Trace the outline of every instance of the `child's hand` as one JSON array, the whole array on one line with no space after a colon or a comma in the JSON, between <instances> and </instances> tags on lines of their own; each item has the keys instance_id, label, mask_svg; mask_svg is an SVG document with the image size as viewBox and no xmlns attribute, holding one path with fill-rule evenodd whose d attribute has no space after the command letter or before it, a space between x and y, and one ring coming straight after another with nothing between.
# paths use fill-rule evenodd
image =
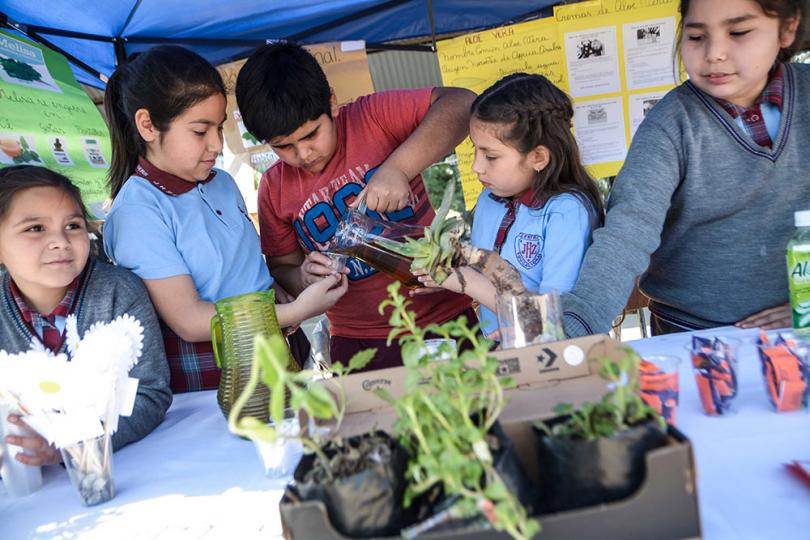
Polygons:
<instances>
[{"instance_id":1,"label":"child's hand","mask_svg":"<svg viewBox=\"0 0 810 540\"><path fill-rule=\"evenodd\" d=\"M308 253L300 267L302 283L307 287L324 279L325 276L335 275L335 271L331 267L331 259L326 255L316 251ZM344 268L343 274L348 274L349 270Z\"/></svg>"},{"instance_id":2,"label":"child's hand","mask_svg":"<svg viewBox=\"0 0 810 540\"><path fill-rule=\"evenodd\" d=\"M411 291L411 296L428 294L443 290L449 290L458 293L462 293L462 287L456 272L452 272L448 278L440 285L422 268L413 272L423 286L423 288L417 289Z\"/></svg>"},{"instance_id":3,"label":"child's hand","mask_svg":"<svg viewBox=\"0 0 810 540\"><path fill-rule=\"evenodd\" d=\"M295 297L286 291L278 282L274 282L272 287L275 292L275 300L276 304L285 304L292 303L295 299ZM291 325L283 329L284 336L287 337L297 331L300 325Z\"/></svg>"},{"instance_id":4,"label":"child's hand","mask_svg":"<svg viewBox=\"0 0 810 540\"><path fill-rule=\"evenodd\" d=\"M411 202L412 194L408 178L406 174L397 168L383 164L375 172L372 178L366 186L358 195L351 205L352 208L357 208L364 199L368 208L377 212L394 211L404 208Z\"/></svg>"},{"instance_id":5,"label":"child's hand","mask_svg":"<svg viewBox=\"0 0 810 540\"><path fill-rule=\"evenodd\" d=\"M735 326L742 328L753 328L760 327L767 330L782 328L792 326L792 314L790 302L776 307L769 308L751 315L735 324Z\"/></svg>"},{"instance_id":6,"label":"child's hand","mask_svg":"<svg viewBox=\"0 0 810 540\"><path fill-rule=\"evenodd\" d=\"M30 436L9 435L5 437L5 442L10 445L15 445L24 448L26 452L20 452L16 455L16 459L25 464L33 466L40 466L44 465L57 464L62 461L60 452L24 422L20 416L16 415L8 415L8 421L30 432ZM4 456L4 459L9 459L11 456Z\"/></svg>"},{"instance_id":7,"label":"child's hand","mask_svg":"<svg viewBox=\"0 0 810 540\"><path fill-rule=\"evenodd\" d=\"M294 303L298 312L297 320L300 322L323 313L334 305L346 292L348 288L348 280L346 276L333 273L324 277L306 288L298 297Z\"/></svg>"}]
</instances>

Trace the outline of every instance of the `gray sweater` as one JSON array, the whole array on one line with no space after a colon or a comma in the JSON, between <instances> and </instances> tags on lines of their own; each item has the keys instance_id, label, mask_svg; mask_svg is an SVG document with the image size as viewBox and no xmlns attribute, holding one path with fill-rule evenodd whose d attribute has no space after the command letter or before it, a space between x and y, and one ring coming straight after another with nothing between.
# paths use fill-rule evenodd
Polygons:
<instances>
[{"instance_id":1,"label":"gray sweater","mask_svg":"<svg viewBox=\"0 0 810 540\"><path fill-rule=\"evenodd\" d=\"M810 149L810 65L788 64L785 73L785 87L780 127L772 148L759 147L713 99L688 82L669 92L654 108L639 127L611 195L604 228L595 231L574 290L562 296L566 333L572 336L608 331L614 317L622 310L637 276L641 275L641 290L652 299L651 308L666 318L700 328L734 323L753 313L788 302L785 246L793 230L793 212L810 208L810 173L806 164Z\"/></svg>"},{"instance_id":2,"label":"gray sweater","mask_svg":"<svg viewBox=\"0 0 810 540\"><path fill-rule=\"evenodd\" d=\"M142 354L138 363L130 370L130 376L140 380L132 416L120 418L117 431L112 438L113 446L116 450L147 435L161 422L172 400L172 395L169 386L169 370L164 351L161 333L155 313L144 286L140 279L127 270L96 261L91 258L78 296L74 302L74 312L80 336L95 322L108 322L120 315L128 314L140 321L144 328L144 338ZM10 353L17 353L27 351L34 337L22 317L9 289L9 275L3 271L0 282L0 348Z\"/></svg>"}]
</instances>

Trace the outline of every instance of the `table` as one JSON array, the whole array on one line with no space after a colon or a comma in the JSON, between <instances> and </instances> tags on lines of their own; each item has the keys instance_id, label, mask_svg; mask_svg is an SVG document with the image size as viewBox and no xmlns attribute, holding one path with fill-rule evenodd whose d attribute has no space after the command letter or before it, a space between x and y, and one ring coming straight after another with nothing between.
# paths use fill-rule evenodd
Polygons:
<instances>
[{"instance_id":1,"label":"table","mask_svg":"<svg viewBox=\"0 0 810 540\"><path fill-rule=\"evenodd\" d=\"M262 466L252 443L232 436L216 404L215 391L176 395L165 421L148 437L117 452L114 457L115 499L94 508L82 508L62 467L48 467L44 472L45 485L39 492L20 499L10 499L0 484L0 539L55 538L107 539L278 538L281 530L277 508L285 480L271 480L262 475ZM738 413L729 417L714 418L702 415L685 347L690 342L691 334L673 334L628 343L643 355L668 354L681 356L681 398L676 425L692 440L698 469L698 493L704 536L708 539L810 539L810 490L787 473L782 464L795 459L810 459L810 415L806 412L776 414L771 410L761 378L756 351L752 343L757 331L728 328L697 333L706 336L726 336L741 339L739 378Z\"/></svg>"},{"instance_id":2,"label":"table","mask_svg":"<svg viewBox=\"0 0 810 540\"><path fill-rule=\"evenodd\" d=\"M281 538L281 528L278 505L286 481L267 479L253 443L230 434L224 417L217 406L215 390L176 395L163 423L146 438L115 453L113 463L116 497L104 504L90 508L82 507L65 471L60 465L43 468L44 487L29 496L16 499L9 498L0 482L0 539L79 538L86 540L163 539L168 540Z\"/></svg>"},{"instance_id":3,"label":"table","mask_svg":"<svg viewBox=\"0 0 810 540\"><path fill-rule=\"evenodd\" d=\"M680 402L677 412L676 426L691 439L697 466L698 499L703 533L706 539L810 539L810 490L789 474L782 464L797 459L810 460L810 415L807 411L776 414L769 403L760 370L760 364L754 341L758 334L758 330L739 330L732 326L688 334L673 334L629 342L641 355L668 354L680 356ZM739 354L737 412L729 417L710 417L702 414L696 386L685 346L690 345L692 334L708 337L720 336L741 339Z\"/></svg>"}]
</instances>

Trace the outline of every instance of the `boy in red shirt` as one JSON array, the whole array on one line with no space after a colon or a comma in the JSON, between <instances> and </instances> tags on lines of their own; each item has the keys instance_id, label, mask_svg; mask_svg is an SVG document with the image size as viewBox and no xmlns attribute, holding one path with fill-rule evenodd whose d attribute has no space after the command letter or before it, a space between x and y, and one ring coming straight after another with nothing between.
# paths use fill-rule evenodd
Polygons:
<instances>
[{"instance_id":1,"label":"boy in red shirt","mask_svg":"<svg viewBox=\"0 0 810 540\"><path fill-rule=\"evenodd\" d=\"M459 87L377 92L339 108L324 73L312 55L294 43L273 43L255 52L243 66L237 79L236 98L246 128L259 139L267 141L281 159L263 175L259 188L259 215L261 244L273 277L293 295L330 272L328 257L318 252L333 236L344 212L364 199L373 216L397 222L429 226L434 214L419 172L447 154L467 135L470 105L476 95ZM376 369L402 364L398 346L384 344L390 330L386 316L379 315L377 307L384 298L391 279L356 259L349 264L349 292L327 313L331 329L331 360L345 362L357 351L373 347L379 350L369 368ZM412 297L411 309L417 313L418 324L441 323L465 314L473 325L477 322L468 297L444 291Z\"/></svg>"}]
</instances>

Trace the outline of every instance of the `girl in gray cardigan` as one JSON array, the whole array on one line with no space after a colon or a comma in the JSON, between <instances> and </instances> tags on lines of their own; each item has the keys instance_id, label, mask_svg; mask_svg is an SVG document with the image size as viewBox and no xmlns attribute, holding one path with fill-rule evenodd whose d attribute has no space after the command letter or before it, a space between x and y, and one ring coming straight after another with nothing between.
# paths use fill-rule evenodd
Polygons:
<instances>
[{"instance_id":1,"label":"girl in gray cardigan","mask_svg":"<svg viewBox=\"0 0 810 540\"><path fill-rule=\"evenodd\" d=\"M563 296L566 333L571 336L607 331L627 300L637 276L641 275L640 288L650 299L654 334L736 324L742 328L790 326L785 248L793 229L793 212L810 207L810 179L805 166L810 132L810 65L785 63L796 50L801 30L803 4L800 0L754 1L682 0L681 55L690 79L667 94L646 117L637 132L609 200L605 226L594 233L574 290Z\"/></svg>"},{"instance_id":2,"label":"girl in gray cardigan","mask_svg":"<svg viewBox=\"0 0 810 540\"><path fill-rule=\"evenodd\" d=\"M80 336L95 322L108 322L120 315L128 314L140 321L144 329L143 348L139 363L130 370L130 376L140 380L132 416L122 418L112 439L114 450L139 439L153 430L162 420L173 398L169 389L169 373L156 316L142 282L129 271L89 259L89 241L84 207L79 191L66 177L42 167L14 166L0 170L0 261L5 271L0 274L0 348L12 354L29 350L32 340L38 341L55 353L65 352L65 322L68 315L75 314ZM12 414L8 420L30 431L31 436L6 436L6 443L23 447L26 452L17 454L17 460L30 465L56 464L61 460L59 452L28 427L21 418Z\"/></svg>"}]
</instances>

